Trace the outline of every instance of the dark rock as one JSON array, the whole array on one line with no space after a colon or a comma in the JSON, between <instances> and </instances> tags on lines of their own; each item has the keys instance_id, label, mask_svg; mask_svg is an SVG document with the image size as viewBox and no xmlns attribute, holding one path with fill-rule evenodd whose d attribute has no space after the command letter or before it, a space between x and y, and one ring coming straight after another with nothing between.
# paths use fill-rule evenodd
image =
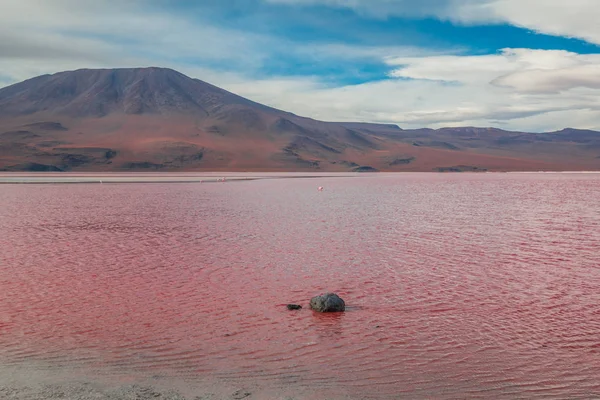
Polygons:
<instances>
[{"instance_id":1,"label":"dark rock","mask_svg":"<svg viewBox=\"0 0 600 400\"><path fill-rule=\"evenodd\" d=\"M121 167L124 169L159 169L164 167L164 165L145 161L143 162L127 162L122 164Z\"/></svg>"},{"instance_id":2,"label":"dark rock","mask_svg":"<svg viewBox=\"0 0 600 400\"><path fill-rule=\"evenodd\" d=\"M232 399L240 400L245 398L251 395L251 392L247 392L242 390L238 390L232 394Z\"/></svg>"},{"instance_id":3,"label":"dark rock","mask_svg":"<svg viewBox=\"0 0 600 400\"><path fill-rule=\"evenodd\" d=\"M289 310L298 310L302 309L302 307L301 305L293 304L287 304L288 311Z\"/></svg>"},{"instance_id":4,"label":"dark rock","mask_svg":"<svg viewBox=\"0 0 600 400\"><path fill-rule=\"evenodd\" d=\"M434 169L435 171L440 172L485 172L488 170L485 168L481 168L476 166L460 165L455 165L457 166L445 167L438 167Z\"/></svg>"},{"instance_id":5,"label":"dark rock","mask_svg":"<svg viewBox=\"0 0 600 400\"><path fill-rule=\"evenodd\" d=\"M378 172L379 170L373 167L369 166L360 166L353 169L353 172Z\"/></svg>"},{"instance_id":6,"label":"dark rock","mask_svg":"<svg viewBox=\"0 0 600 400\"><path fill-rule=\"evenodd\" d=\"M4 170L9 171L17 171L38 172L59 172L63 171L63 170L53 165L41 164L39 163L29 162L27 163L19 164L6 167Z\"/></svg>"},{"instance_id":7,"label":"dark rock","mask_svg":"<svg viewBox=\"0 0 600 400\"><path fill-rule=\"evenodd\" d=\"M392 166L398 165L409 164L416 159L414 158L416 157L409 157L405 158L397 158L390 162L389 165Z\"/></svg>"},{"instance_id":8,"label":"dark rock","mask_svg":"<svg viewBox=\"0 0 600 400\"><path fill-rule=\"evenodd\" d=\"M345 310L345 304L344 300L340 298L337 294L333 293L326 293L321 295L313 297L310 301L310 307L314 310L320 312L340 312Z\"/></svg>"},{"instance_id":9,"label":"dark rock","mask_svg":"<svg viewBox=\"0 0 600 400\"><path fill-rule=\"evenodd\" d=\"M107 160L113 158L117 155L117 151L115 150L110 149L106 150L104 155Z\"/></svg>"},{"instance_id":10,"label":"dark rock","mask_svg":"<svg viewBox=\"0 0 600 400\"><path fill-rule=\"evenodd\" d=\"M93 157L83 154L75 154L67 153L60 155L63 169L68 169L74 167L78 167L87 164L91 163L93 161Z\"/></svg>"}]
</instances>

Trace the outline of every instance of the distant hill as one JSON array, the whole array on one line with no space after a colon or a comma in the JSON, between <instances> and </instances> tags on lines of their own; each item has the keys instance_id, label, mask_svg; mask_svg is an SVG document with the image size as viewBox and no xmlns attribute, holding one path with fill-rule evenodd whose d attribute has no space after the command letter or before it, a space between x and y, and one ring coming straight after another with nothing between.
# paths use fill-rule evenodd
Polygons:
<instances>
[{"instance_id":1,"label":"distant hill","mask_svg":"<svg viewBox=\"0 0 600 400\"><path fill-rule=\"evenodd\" d=\"M525 170L583 170L600 169L600 132L571 129L541 134L505 131L493 128L456 128L404 130L395 125L383 124L322 122L265 106L175 71L163 68L135 68L131 69L85 69L40 76L0 89L0 170L17 171L118 171L230 170L247 171L448 171Z\"/></svg>"}]
</instances>

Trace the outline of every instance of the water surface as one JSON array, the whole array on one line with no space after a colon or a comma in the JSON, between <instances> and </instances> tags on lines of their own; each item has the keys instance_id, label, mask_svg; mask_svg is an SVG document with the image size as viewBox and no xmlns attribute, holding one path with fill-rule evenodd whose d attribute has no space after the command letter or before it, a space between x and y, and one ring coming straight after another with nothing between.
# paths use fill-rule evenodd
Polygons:
<instances>
[{"instance_id":1,"label":"water surface","mask_svg":"<svg viewBox=\"0 0 600 400\"><path fill-rule=\"evenodd\" d=\"M255 398L337 399L342 398L581 398L600 397L600 174L436 174L416 173L204 183L0 185L0 365L48 371L71 368L90 379L144 379L161 376L167 381L250 388ZM283 306L290 302L307 305L310 296L333 290L347 300L347 313L320 315L306 309L293 313Z\"/></svg>"}]
</instances>

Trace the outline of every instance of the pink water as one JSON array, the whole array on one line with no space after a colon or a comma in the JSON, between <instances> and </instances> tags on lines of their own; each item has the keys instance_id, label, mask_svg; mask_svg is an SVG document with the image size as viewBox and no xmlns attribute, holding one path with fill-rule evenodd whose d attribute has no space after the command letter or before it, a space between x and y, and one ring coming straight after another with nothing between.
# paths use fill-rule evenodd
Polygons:
<instances>
[{"instance_id":1,"label":"pink water","mask_svg":"<svg viewBox=\"0 0 600 400\"><path fill-rule=\"evenodd\" d=\"M44 365L48 368L74 367L95 376L156 376L253 388L258 393L280 390L298 399L347 398L587 398L600 396L600 174L393 174L351 178L277 179L204 184L192 183L38 185L0 185L0 365ZM343 314L316 314L306 308L310 296L333 290L345 299L349 309ZM283 305L290 302L306 305L300 312L288 311Z\"/></svg>"}]
</instances>

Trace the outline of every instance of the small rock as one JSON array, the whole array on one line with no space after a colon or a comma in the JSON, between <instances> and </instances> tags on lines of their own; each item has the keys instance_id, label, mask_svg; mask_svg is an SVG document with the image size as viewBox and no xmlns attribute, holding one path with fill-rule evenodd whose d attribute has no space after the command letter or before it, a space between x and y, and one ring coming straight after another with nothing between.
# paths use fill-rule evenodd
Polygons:
<instances>
[{"instance_id":1,"label":"small rock","mask_svg":"<svg viewBox=\"0 0 600 400\"><path fill-rule=\"evenodd\" d=\"M313 297L310 301L310 307L314 310L320 312L340 312L345 311L345 304L344 300L340 298L337 294L333 293L326 293L321 295Z\"/></svg>"},{"instance_id":2,"label":"small rock","mask_svg":"<svg viewBox=\"0 0 600 400\"><path fill-rule=\"evenodd\" d=\"M238 400L243 399L251 395L251 393L250 392L246 392L242 390L237 390L239 391L234 392L232 396L232 398Z\"/></svg>"},{"instance_id":3,"label":"small rock","mask_svg":"<svg viewBox=\"0 0 600 400\"><path fill-rule=\"evenodd\" d=\"M288 311L289 310L298 310L302 309L302 307L301 305L293 304L287 304Z\"/></svg>"}]
</instances>

